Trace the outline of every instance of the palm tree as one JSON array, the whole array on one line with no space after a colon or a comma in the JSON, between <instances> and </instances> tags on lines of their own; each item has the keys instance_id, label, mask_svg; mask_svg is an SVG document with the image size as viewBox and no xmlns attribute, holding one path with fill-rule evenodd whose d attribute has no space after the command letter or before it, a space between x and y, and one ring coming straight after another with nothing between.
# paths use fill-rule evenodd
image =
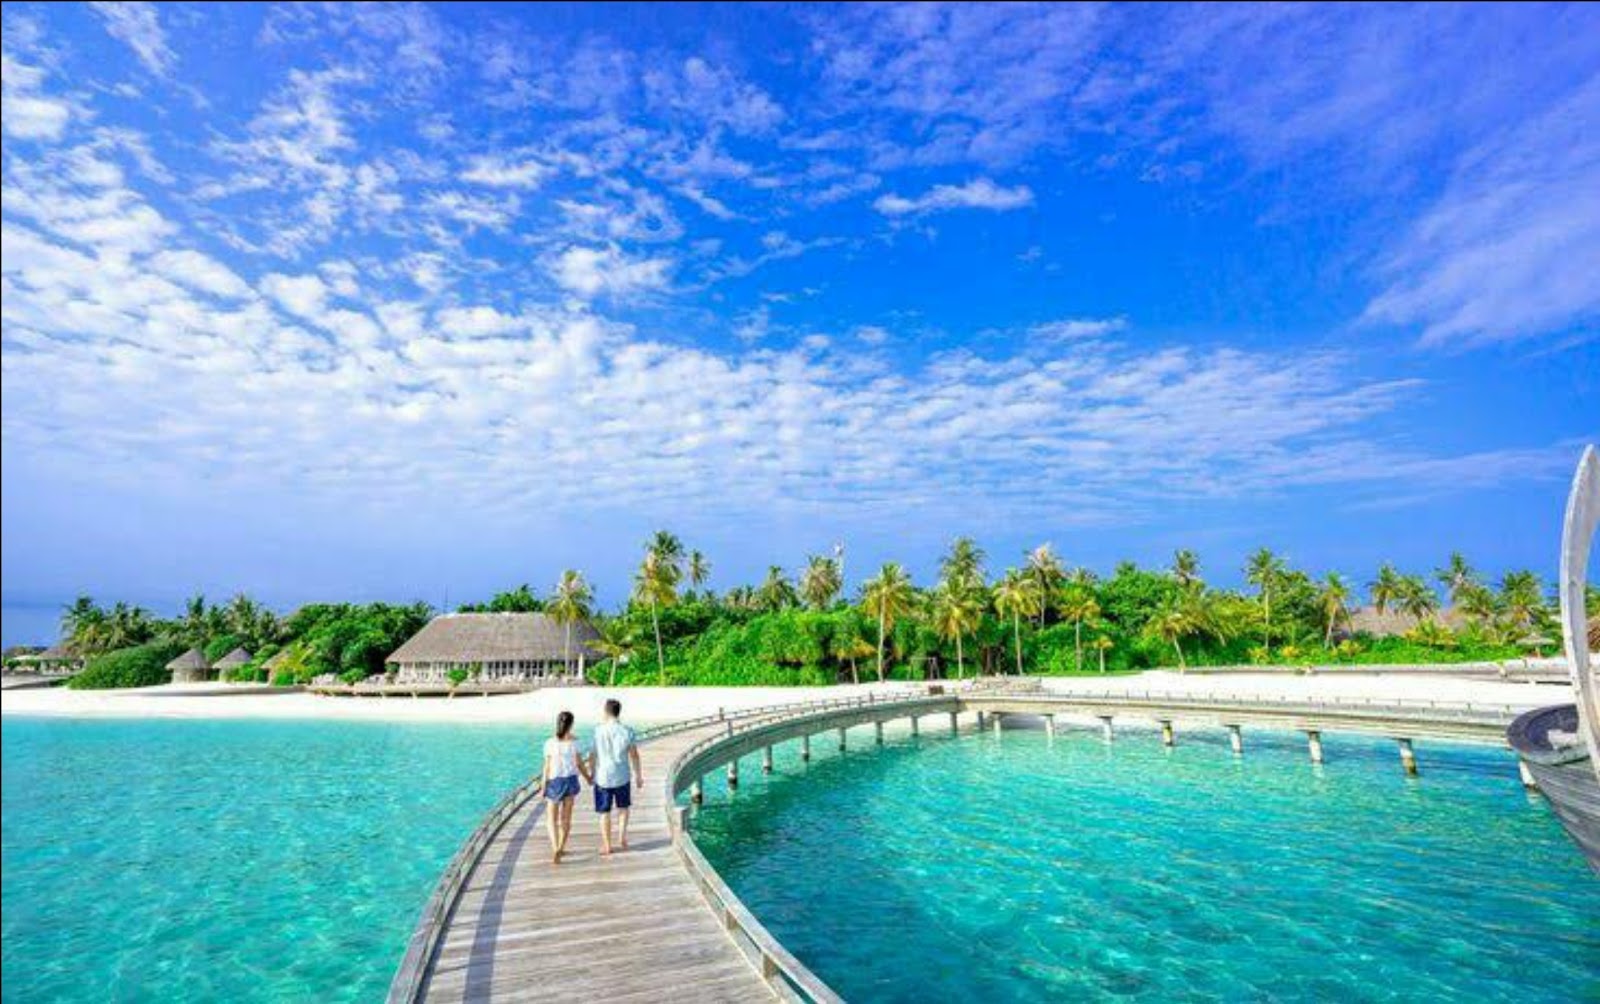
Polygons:
<instances>
[{"instance_id":1,"label":"palm tree","mask_svg":"<svg viewBox=\"0 0 1600 1004\"><path fill-rule=\"evenodd\" d=\"M1486 629L1492 626L1498 611L1497 599L1493 591L1480 582L1471 581L1459 591L1456 606L1481 629Z\"/></svg>"},{"instance_id":2,"label":"palm tree","mask_svg":"<svg viewBox=\"0 0 1600 1004\"><path fill-rule=\"evenodd\" d=\"M1502 578L1499 589L1500 603L1508 622L1516 632L1525 632L1533 628L1537 620L1545 611L1542 585L1537 575L1530 570L1507 572Z\"/></svg>"},{"instance_id":3,"label":"palm tree","mask_svg":"<svg viewBox=\"0 0 1600 1004\"><path fill-rule=\"evenodd\" d=\"M817 610L823 610L831 606L842 587L841 574L838 561L832 557L814 555L809 557L807 565L800 582L800 593L810 607Z\"/></svg>"},{"instance_id":4,"label":"palm tree","mask_svg":"<svg viewBox=\"0 0 1600 1004\"><path fill-rule=\"evenodd\" d=\"M1262 547L1249 557L1245 570L1247 580L1258 587L1263 606L1263 645L1270 650L1271 626L1271 605L1272 587L1283 575L1286 569L1285 562L1268 548Z\"/></svg>"},{"instance_id":5,"label":"palm tree","mask_svg":"<svg viewBox=\"0 0 1600 1004\"><path fill-rule=\"evenodd\" d=\"M1153 614L1144 629L1146 635L1172 645L1179 661L1180 673L1186 671L1186 663L1181 644L1182 639L1208 629L1209 619L1203 599L1197 592L1187 590L1165 599Z\"/></svg>"},{"instance_id":6,"label":"palm tree","mask_svg":"<svg viewBox=\"0 0 1600 1004\"><path fill-rule=\"evenodd\" d=\"M1092 621L1100 615L1101 609L1092 591L1085 586L1072 586L1063 592L1063 597L1059 609L1063 616L1074 624L1075 656L1075 671L1081 673L1082 669L1082 628L1085 621Z\"/></svg>"},{"instance_id":7,"label":"palm tree","mask_svg":"<svg viewBox=\"0 0 1600 1004\"><path fill-rule=\"evenodd\" d=\"M960 589L984 585L983 563L985 558L984 553L971 538L962 536L955 539L941 562L941 578L943 582L954 584Z\"/></svg>"},{"instance_id":8,"label":"palm tree","mask_svg":"<svg viewBox=\"0 0 1600 1004\"><path fill-rule=\"evenodd\" d=\"M854 615L842 620L835 629L830 640L830 656L841 662L848 662L850 666L852 684L859 684L858 659L872 654L874 647L862 637L858 620Z\"/></svg>"},{"instance_id":9,"label":"palm tree","mask_svg":"<svg viewBox=\"0 0 1600 1004\"><path fill-rule=\"evenodd\" d=\"M589 646L610 662L608 686L615 686L618 667L628 661L634 653L635 641L628 624L622 618L611 618L596 624L597 637L588 642Z\"/></svg>"},{"instance_id":10,"label":"palm tree","mask_svg":"<svg viewBox=\"0 0 1600 1004\"><path fill-rule=\"evenodd\" d=\"M1370 600L1375 610L1381 615L1385 614L1390 606L1396 603L1400 598L1402 590L1401 576L1391 564L1386 562L1380 568L1377 577L1369 586Z\"/></svg>"},{"instance_id":11,"label":"palm tree","mask_svg":"<svg viewBox=\"0 0 1600 1004\"><path fill-rule=\"evenodd\" d=\"M977 629L983 614L983 606L977 590L963 587L957 583L947 582L940 585L934 594L931 606L933 628L942 640L955 642L958 662L957 680L964 678L964 659L963 638Z\"/></svg>"},{"instance_id":12,"label":"palm tree","mask_svg":"<svg viewBox=\"0 0 1600 1004\"><path fill-rule=\"evenodd\" d=\"M635 577L634 598L649 605L658 657L658 667L660 683L665 686L664 647L662 641L659 619L659 608L676 600L676 576L656 548L652 547L646 551Z\"/></svg>"},{"instance_id":13,"label":"palm tree","mask_svg":"<svg viewBox=\"0 0 1600 1004\"><path fill-rule=\"evenodd\" d=\"M106 611L95 603L90 596L80 596L63 610L60 626L62 636L79 655L97 654L106 627L107 617Z\"/></svg>"},{"instance_id":14,"label":"palm tree","mask_svg":"<svg viewBox=\"0 0 1600 1004\"><path fill-rule=\"evenodd\" d=\"M1039 627L1043 628L1048 605L1048 598L1054 594L1064 577L1064 572L1061 561L1053 551L1052 546L1047 543L1036 548L1027 555L1026 561L1027 573L1032 579L1037 592L1038 600L1036 611L1039 621Z\"/></svg>"},{"instance_id":15,"label":"palm tree","mask_svg":"<svg viewBox=\"0 0 1600 1004\"><path fill-rule=\"evenodd\" d=\"M1349 623L1349 603L1351 592L1349 585L1337 572L1328 572L1321 584L1317 594L1317 603L1325 621L1324 648L1331 646L1331 636L1337 625L1341 622Z\"/></svg>"},{"instance_id":16,"label":"palm tree","mask_svg":"<svg viewBox=\"0 0 1600 1004\"><path fill-rule=\"evenodd\" d=\"M793 586L785 575L782 568L777 565L770 565L764 581L757 591L757 599L762 608L769 612L775 612L795 605L798 599Z\"/></svg>"},{"instance_id":17,"label":"palm tree","mask_svg":"<svg viewBox=\"0 0 1600 1004\"><path fill-rule=\"evenodd\" d=\"M1182 586L1186 588L1201 583L1198 556L1192 549L1180 548L1174 552L1173 562L1170 572L1173 578Z\"/></svg>"},{"instance_id":18,"label":"palm tree","mask_svg":"<svg viewBox=\"0 0 1600 1004\"><path fill-rule=\"evenodd\" d=\"M671 568L674 574L674 586L681 576L681 567L684 557L684 548L681 540L673 533L663 530L657 530L653 536L648 547L657 554L660 561Z\"/></svg>"},{"instance_id":19,"label":"palm tree","mask_svg":"<svg viewBox=\"0 0 1600 1004\"><path fill-rule=\"evenodd\" d=\"M1099 635L1091 643L1092 647L1096 649L1098 655L1099 671L1102 675L1106 672L1105 660L1106 654L1114 645L1111 639L1105 635Z\"/></svg>"},{"instance_id":20,"label":"palm tree","mask_svg":"<svg viewBox=\"0 0 1600 1004\"><path fill-rule=\"evenodd\" d=\"M915 596L909 576L900 564L889 562L882 566L878 575L865 584L862 606L865 612L876 618L878 625L877 660L877 674L880 683L885 680L884 653L886 635L900 618L910 611Z\"/></svg>"},{"instance_id":21,"label":"palm tree","mask_svg":"<svg viewBox=\"0 0 1600 1004\"><path fill-rule=\"evenodd\" d=\"M1460 552L1456 551L1451 553L1445 566L1436 570L1435 577L1445 588L1452 607L1458 605L1465 592L1478 581L1478 575Z\"/></svg>"},{"instance_id":22,"label":"palm tree","mask_svg":"<svg viewBox=\"0 0 1600 1004\"><path fill-rule=\"evenodd\" d=\"M204 596L197 593L185 602L184 614L181 620L180 634L184 643L192 647L203 647L210 633L209 613Z\"/></svg>"},{"instance_id":23,"label":"palm tree","mask_svg":"<svg viewBox=\"0 0 1600 1004\"><path fill-rule=\"evenodd\" d=\"M564 665L569 676L571 671L571 634L573 623L591 617L592 611L593 592L579 571L568 569L561 574L547 607L551 617L564 626Z\"/></svg>"},{"instance_id":24,"label":"palm tree","mask_svg":"<svg viewBox=\"0 0 1600 1004\"><path fill-rule=\"evenodd\" d=\"M1007 571L993 591L993 600L996 611L1002 618L1012 619L1017 672L1020 676L1023 671L1020 637L1020 620L1025 617L1032 617L1042 606L1035 579L1025 572L1013 569Z\"/></svg>"},{"instance_id":25,"label":"palm tree","mask_svg":"<svg viewBox=\"0 0 1600 1004\"><path fill-rule=\"evenodd\" d=\"M709 579L711 568L709 561L700 550L692 550L688 556L686 570L688 581L692 589L698 593Z\"/></svg>"},{"instance_id":26,"label":"palm tree","mask_svg":"<svg viewBox=\"0 0 1600 1004\"><path fill-rule=\"evenodd\" d=\"M1397 599L1398 605L1402 612L1414 618L1418 624L1430 619L1439 607L1438 598L1421 575L1405 575L1400 578L1400 591Z\"/></svg>"}]
</instances>

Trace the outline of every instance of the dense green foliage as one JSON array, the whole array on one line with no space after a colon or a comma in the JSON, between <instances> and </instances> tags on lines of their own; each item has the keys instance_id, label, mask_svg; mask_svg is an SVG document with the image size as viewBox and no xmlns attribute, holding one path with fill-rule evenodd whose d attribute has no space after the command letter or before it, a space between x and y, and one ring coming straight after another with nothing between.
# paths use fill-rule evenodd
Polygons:
<instances>
[{"instance_id":1,"label":"dense green foliage","mask_svg":"<svg viewBox=\"0 0 1600 1004\"><path fill-rule=\"evenodd\" d=\"M104 653L89 659L83 671L67 682L72 689L106 689L153 686L169 682L171 674L165 666L185 649L181 641L166 639Z\"/></svg>"},{"instance_id":2,"label":"dense green foliage","mask_svg":"<svg viewBox=\"0 0 1600 1004\"><path fill-rule=\"evenodd\" d=\"M1021 672L1049 675L1116 673L1168 666L1360 664L1497 660L1553 652L1559 632L1543 585L1531 571L1512 571L1490 585L1456 554L1430 578L1383 565L1364 589L1372 608L1401 622L1403 634L1379 638L1351 629L1359 588L1333 572L1317 580L1264 548L1251 555L1242 570L1245 591L1210 588L1193 551L1179 550L1169 569L1151 570L1123 562L1106 578L1066 565L1046 545L1024 554L1018 566L990 579L983 554L969 538L953 541L934 584L921 588L899 564L888 563L846 599L840 555L810 556L795 581L774 565L757 585L736 587L718 595L707 589L711 563L667 532L649 540L626 605L612 616L596 616L591 589L580 573L566 570L547 599L524 584L462 611L545 611L566 628L591 618L602 635L589 646L603 658L589 669L593 680L623 684L807 685L880 679L921 680ZM427 622L432 612L425 604L313 604L283 618L240 595L221 607L196 597L170 622L122 603L104 609L83 596L63 614L67 642L92 659L81 686L127 686L129 680L165 681L165 669L151 669L151 654L199 647L212 662L237 646L254 653L251 663L227 674L234 681L266 681L289 685L333 676L350 683L383 671L385 658ZM1591 588L1589 612L1600 613L1600 600Z\"/></svg>"}]
</instances>

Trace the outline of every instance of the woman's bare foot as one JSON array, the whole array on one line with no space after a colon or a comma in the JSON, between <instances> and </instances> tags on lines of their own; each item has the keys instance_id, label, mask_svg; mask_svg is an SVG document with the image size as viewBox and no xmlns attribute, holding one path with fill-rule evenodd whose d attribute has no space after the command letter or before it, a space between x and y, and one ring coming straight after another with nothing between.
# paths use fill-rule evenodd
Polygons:
<instances>
[{"instance_id":1,"label":"woman's bare foot","mask_svg":"<svg viewBox=\"0 0 1600 1004\"><path fill-rule=\"evenodd\" d=\"M601 857L609 857L612 853L612 847L608 844L603 844L599 852Z\"/></svg>"},{"instance_id":2,"label":"woman's bare foot","mask_svg":"<svg viewBox=\"0 0 1600 1004\"><path fill-rule=\"evenodd\" d=\"M552 851L551 862L552 865L557 865L561 864L563 850L559 848Z\"/></svg>"}]
</instances>

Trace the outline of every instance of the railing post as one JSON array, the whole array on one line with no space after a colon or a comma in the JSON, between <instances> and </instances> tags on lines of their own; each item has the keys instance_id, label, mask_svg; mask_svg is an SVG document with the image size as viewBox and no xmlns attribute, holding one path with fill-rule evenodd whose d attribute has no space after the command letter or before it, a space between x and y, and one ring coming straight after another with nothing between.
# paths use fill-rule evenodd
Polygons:
<instances>
[{"instance_id":1,"label":"railing post","mask_svg":"<svg viewBox=\"0 0 1600 1004\"><path fill-rule=\"evenodd\" d=\"M675 807L675 815L674 842L676 843L682 840L687 832L689 807L680 805Z\"/></svg>"},{"instance_id":2,"label":"railing post","mask_svg":"<svg viewBox=\"0 0 1600 1004\"><path fill-rule=\"evenodd\" d=\"M1417 776L1418 768L1411 738L1398 738L1397 742L1399 749L1400 757L1405 774L1409 776Z\"/></svg>"}]
</instances>

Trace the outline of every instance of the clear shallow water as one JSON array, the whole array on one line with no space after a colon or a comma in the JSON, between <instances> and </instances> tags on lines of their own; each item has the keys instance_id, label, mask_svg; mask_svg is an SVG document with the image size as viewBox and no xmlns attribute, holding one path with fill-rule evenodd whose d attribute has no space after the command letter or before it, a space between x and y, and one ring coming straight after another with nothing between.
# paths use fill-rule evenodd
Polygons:
<instances>
[{"instance_id":1,"label":"clear shallow water","mask_svg":"<svg viewBox=\"0 0 1600 1004\"><path fill-rule=\"evenodd\" d=\"M0 994L9 1001L381 1001L417 915L445 862L490 805L533 768L533 734L521 728L319 722L79 721L6 717L0 727L3 966Z\"/></svg>"},{"instance_id":2,"label":"clear shallow water","mask_svg":"<svg viewBox=\"0 0 1600 1004\"><path fill-rule=\"evenodd\" d=\"M1222 732L1181 734L1176 750L1163 751L1153 733L1124 731L1112 747L1079 730L1049 740L1037 729L949 739L926 728L920 741L906 737L875 750L869 729L854 730L846 756L818 737L810 765L800 764L795 743L778 748L776 775L764 779L756 759L746 760L736 795L712 778L693 826L707 857L776 936L849 1000L1579 1001L1600 999L1600 885L1543 805L1522 792L1509 752L1458 745L1418 743L1422 778L1405 779L1392 743L1324 735L1328 763L1313 768L1299 735L1246 732L1246 756L1235 760Z\"/></svg>"}]
</instances>

